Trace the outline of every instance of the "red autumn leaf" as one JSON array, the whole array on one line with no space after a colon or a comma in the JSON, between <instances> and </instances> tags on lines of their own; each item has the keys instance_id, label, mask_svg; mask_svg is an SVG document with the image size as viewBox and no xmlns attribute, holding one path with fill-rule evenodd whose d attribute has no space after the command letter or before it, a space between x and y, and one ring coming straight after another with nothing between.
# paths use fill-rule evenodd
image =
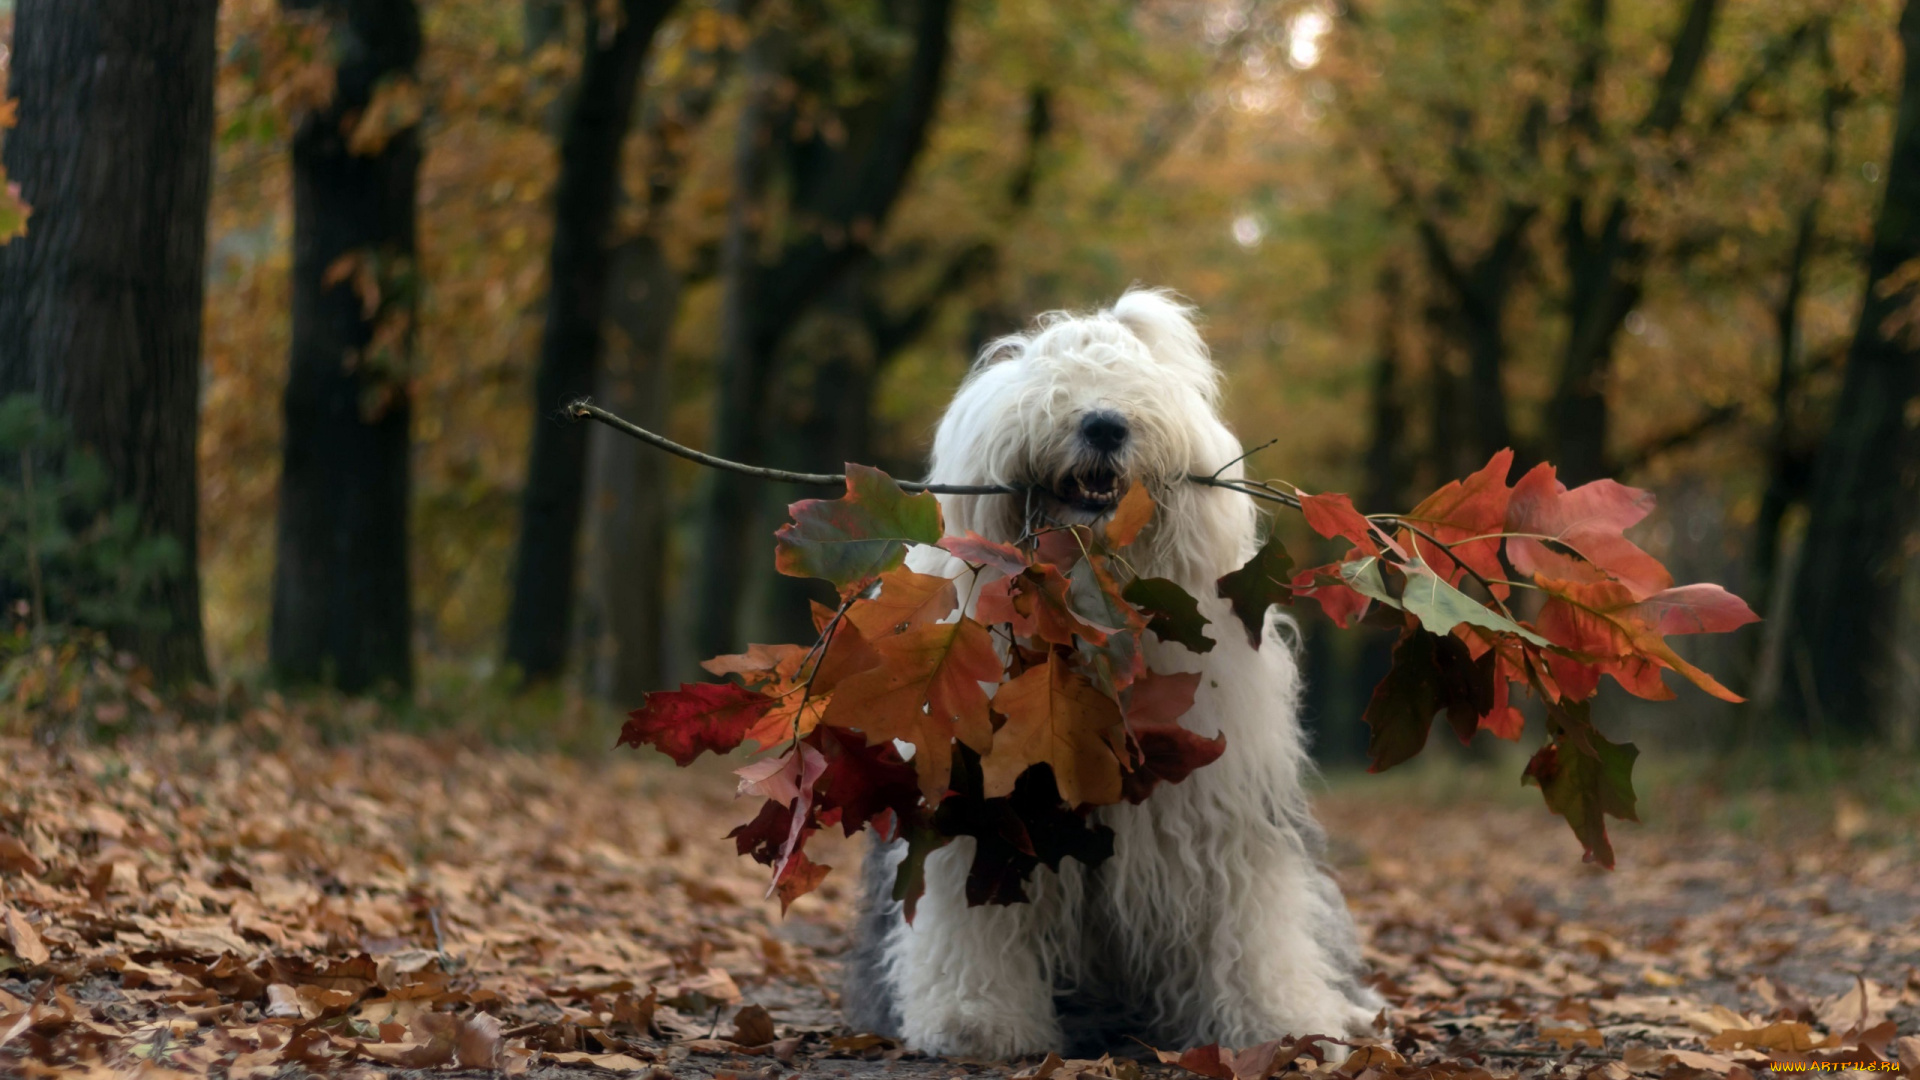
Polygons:
<instances>
[{"instance_id":1,"label":"red autumn leaf","mask_svg":"<svg viewBox=\"0 0 1920 1080\"><path fill-rule=\"evenodd\" d=\"M1004 669L987 628L972 618L961 618L958 622L921 625L874 642L883 662L840 683L826 711L826 724L863 731L870 745L898 738L915 746L914 764L927 805L937 805L947 790L954 738L982 752L992 743L987 697L980 684L999 682Z\"/></svg>"},{"instance_id":2,"label":"red autumn leaf","mask_svg":"<svg viewBox=\"0 0 1920 1080\"><path fill-rule=\"evenodd\" d=\"M1671 696L1671 692L1653 696L1647 684L1645 662L1652 661L1676 671L1710 694L1735 703L1744 700L1706 673L1684 660L1665 642L1658 625L1678 611L1693 610L1685 604L1642 605L1627 584L1611 581L1596 582L1560 581L1538 575L1536 582L1549 596L1536 621L1540 632L1561 647L1583 656L1549 662L1565 696L1577 701L1590 694L1598 673L1613 674L1627 689L1658 698ZM1690 616L1720 620L1732 617L1718 607L1715 614ZM1593 658L1588 667L1582 667L1583 657Z\"/></svg>"},{"instance_id":3,"label":"red autumn leaf","mask_svg":"<svg viewBox=\"0 0 1920 1080\"><path fill-rule=\"evenodd\" d=\"M1154 725L1132 725L1131 733L1137 751L1132 770L1123 775L1123 798L1136 805L1144 801L1161 782L1181 783L1194 771L1217 760L1226 750L1224 733L1208 739L1176 724Z\"/></svg>"},{"instance_id":4,"label":"red autumn leaf","mask_svg":"<svg viewBox=\"0 0 1920 1080\"><path fill-rule=\"evenodd\" d=\"M1037 564L1014 576L995 580L981 587L976 604L976 616L986 624L1008 623L1016 636L1070 646L1076 637L1097 644L1105 642L1107 630L1091 624L1076 613L1069 597L1071 582L1052 564Z\"/></svg>"},{"instance_id":5,"label":"red autumn leaf","mask_svg":"<svg viewBox=\"0 0 1920 1080\"><path fill-rule=\"evenodd\" d=\"M1153 517L1155 505L1144 484L1133 484L1123 497L1106 524L1105 531L1108 542L1115 548L1129 546Z\"/></svg>"},{"instance_id":6,"label":"red autumn leaf","mask_svg":"<svg viewBox=\"0 0 1920 1080\"><path fill-rule=\"evenodd\" d=\"M927 493L907 494L883 471L851 463L846 466L847 495L835 500L813 499L793 503L788 509L793 520L776 531L776 568L789 576L823 578L836 586L844 597L864 587L881 574L901 564L908 544L936 544L944 535L937 497Z\"/></svg>"},{"instance_id":7,"label":"red autumn leaf","mask_svg":"<svg viewBox=\"0 0 1920 1080\"><path fill-rule=\"evenodd\" d=\"M797 898L815 890L831 870L829 866L814 863L801 851L796 850L776 878L772 890L779 898L783 915Z\"/></svg>"},{"instance_id":8,"label":"red autumn leaf","mask_svg":"<svg viewBox=\"0 0 1920 1080\"><path fill-rule=\"evenodd\" d=\"M901 567L881 575L877 595L856 601L847 611L846 618L868 639L875 639L916 626L939 621L952 613L957 605L955 585L951 579L920 573Z\"/></svg>"},{"instance_id":9,"label":"red autumn leaf","mask_svg":"<svg viewBox=\"0 0 1920 1080\"><path fill-rule=\"evenodd\" d=\"M1189 1049L1177 1053L1155 1049L1155 1053L1163 1064L1175 1065L1189 1072L1215 1080L1236 1080L1233 1070L1224 1058L1221 1047L1217 1043Z\"/></svg>"},{"instance_id":10,"label":"red autumn leaf","mask_svg":"<svg viewBox=\"0 0 1920 1080\"><path fill-rule=\"evenodd\" d=\"M898 818L911 814L921 795L913 766L902 759L891 741L870 746L859 733L829 727L821 729L819 742L826 764L818 784L820 808L840 811L840 825L849 838L862 827L890 812Z\"/></svg>"},{"instance_id":11,"label":"red autumn leaf","mask_svg":"<svg viewBox=\"0 0 1920 1080\"><path fill-rule=\"evenodd\" d=\"M970 565L994 569L1005 575L1016 575L1032 564L1029 554L1015 546L985 539L972 531L963 537L945 537L937 545Z\"/></svg>"},{"instance_id":12,"label":"red autumn leaf","mask_svg":"<svg viewBox=\"0 0 1920 1080\"><path fill-rule=\"evenodd\" d=\"M1343 629L1349 628L1365 615L1372 601L1346 584L1339 575L1340 563L1334 563L1302 571L1294 575L1291 585L1294 594L1307 596L1317 602L1327 616Z\"/></svg>"},{"instance_id":13,"label":"red autumn leaf","mask_svg":"<svg viewBox=\"0 0 1920 1080\"><path fill-rule=\"evenodd\" d=\"M1515 456L1510 448L1495 454L1487 465L1464 480L1451 481L1401 517L1451 548L1451 555L1407 531L1402 533L1401 543L1421 557L1452 584L1458 585L1463 575L1455 561L1462 563L1490 581L1506 576L1498 558L1508 513L1510 490L1505 482ZM1495 585L1496 595L1506 598L1507 587Z\"/></svg>"},{"instance_id":14,"label":"red autumn leaf","mask_svg":"<svg viewBox=\"0 0 1920 1080\"><path fill-rule=\"evenodd\" d=\"M1524 652L1525 646L1513 639L1487 635L1480 631L1470 630L1467 642L1476 662L1481 662L1487 653L1493 654L1492 706L1479 720L1479 729L1504 740L1517 741L1523 732L1526 721L1524 714L1511 705L1511 684L1515 682L1526 683ZM1493 638L1491 646L1485 641L1487 637Z\"/></svg>"},{"instance_id":15,"label":"red autumn leaf","mask_svg":"<svg viewBox=\"0 0 1920 1080\"><path fill-rule=\"evenodd\" d=\"M1663 635L1727 632L1759 621L1759 616L1740 598L1716 584L1696 584L1665 590L1641 602L1637 610Z\"/></svg>"},{"instance_id":16,"label":"red autumn leaf","mask_svg":"<svg viewBox=\"0 0 1920 1080\"><path fill-rule=\"evenodd\" d=\"M768 800L786 804L790 810L790 831L779 851L779 858L775 865L776 881L783 874L802 841L803 828L811 821L815 785L827 766L819 750L801 742L786 754L761 760L736 770L742 794L757 794Z\"/></svg>"},{"instance_id":17,"label":"red autumn leaf","mask_svg":"<svg viewBox=\"0 0 1920 1080\"><path fill-rule=\"evenodd\" d=\"M1041 530L1034 538L1035 561L1063 568L1069 568L1082 557L1096 548L1095 539L1090 528L1083 524Z\"/></svg>"},{"instance_id":18,"label":"red autumn leaf","mask_svg":"<svg viewBox=\"0 0 1920 1080\"><path fill-rule=\"evenodd\" d=\"M780 857L781 851L792 831L793 813L789 804L770 799L764 802L753 820L736 828L727 834L727 838L735 841L738 854L750 857L766 865L773 865Z\"/></svg>"},{"instance_id":19,"label":"red autumn leaf","mask_svg":"<svg viewBox=\"0 0 1920 1080\"><path fill-rule=\"evenodd\" d=\"M680 690L649 692L642 707L630 713L616 745L642 746L651 745L670 756L678 765L686 766L701 752L727 753L739 746L761 717L778 703L772 698L731 683L714 684L683 684Z\"/></svg>"},{"instance_id":20,"label":"red autumn leaf","mask_svg":"<svg viewBox=\"0 0 1920 1080\"><path fill-rule=\"evenodd\" d=\"M1358 549L1368 555L1378 555L1381 551L1381 539L1371 522L1354 508L1349 497L1338 492L1318 495L1302 495L1300 500L1302 511L1310 528L1323 537L1348 539ZM1396 553L1398 548L1388 544Z\"/></svg>"},{"instance_id":21,"label":"red autumn leaf","mask_svg":"<svg viewBox=\"0 0 1920 1080\"><path fill-rule=\"evenodd\" d=\"M1543 463L1524 475L1511 491L1505 528L1508 532L1551 536L1553 544L1527 537L1513 537L1508 544L1508 556L1520 574L1589 583L1602 581L1610 576L1626 585L1637 601L1671 587L1673 578L1661 563L1624 536L1624 530L1644 519L1654 506L1653 495L1603 478L1570 491L1556 479L1553 467Z\"/></svg>"},{"instance_id":22,"label":"red autumn leaf","mask_svg":"<svg viewBox=\"0 0 1920 1080\"><path fill-rule=\"evenodd\" d=\"M1123 776L1123 797L1136 805L1146 799L1160 782L1179 783L1197 769L1217 760L1227 747L1224 733L1208 739L1179 725L1179 719L1190 712L1201 677L1199 673L1149 674L1139 679L1129 691L1124 712L1134 753L1131 770Z\"/></svg>"},{"instance_id":23,"label":"red autumn leaf","mask_svg":"<svg viewBox=\"0 0 1920 1080\"><path fill-rule=\"evenodd\" d=\"M1121 798L1120 757L1123 732L1118 705L1067 665L1057 653L1050 653L1045 664L1032 668L1001 687L992 704L1007 720L993 735L990 749L981 759L985 795L993 797L1011 794L1019 776L1034 764L1050 764L1060 796L1069 807L1110 804Z\"/></svg>"},{"instance_id":24,"label":"red autumn leaf","mask_svg":"<svg viewBox=\"0 0 1920 1080\"><path fill-rule=\"evenodd\" d=\"M1201 677L1200 673L1166 673L1148 672L1135 681L1126 695L1124 714L1129 726L1173 724L1191 710Z\"/></svg>"}]
</instances>

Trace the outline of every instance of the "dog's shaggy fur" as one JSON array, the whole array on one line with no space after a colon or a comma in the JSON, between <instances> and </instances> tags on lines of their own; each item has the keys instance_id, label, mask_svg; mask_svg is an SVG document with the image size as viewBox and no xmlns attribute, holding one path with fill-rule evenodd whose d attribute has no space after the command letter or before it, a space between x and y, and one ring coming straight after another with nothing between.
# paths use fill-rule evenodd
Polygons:
<instances>
[{"instance_id":1,"label":"dog's shaggy fur","mask_svg":"<svg viewBox=\"0 0 1920 1080\"><path fill-rule=\"evenodd\" d=\"M1319 864L1324 840L1302 788L1306 759L1296 713L1298 682L1292 624L1274 612L1256 651L1214 588L1218 577L1243 565L1258 547L1256 510L1247 496L1184 481L1187 474L1238 476L1241 446L1218 417L1218 375L1187 308L1162 291L1134 290L1099 313L1043 315L1032 332L995 342L984 353L937 428L930 480L1039 488L1038 502L1017 496L942 496L947 531L1013 542L1035 510L1058 522L1091 522L1106 516L1127 484L1146 483L1159 508L1128 559L1141 574L1171 578L1199 600L1217 646L1203 655L1150 639L1144 651L1153 670L1204 673L1185 726L1204 735L1225 732L1226 754L1178 785L1163 785L1144 804L1101 807L1095 817L1115 832L1115 854L1094 870L1068 860L1057 874L1041 867L1029 885L1032 904L968 908L963 891L974 842L962 837L928 858L925 892L911 926L888 895L904 845L877 845L868 856L856 945L848 963L844 1009L855 1028L894 1035L923 1052L997 1059L1052 1050L1089 1053L1132 1035L1166 1046L1247 1045L1288 1034L1361 1032L1382 1004L1359 980L1360 958L1355 928L1337 887ZM965 567L933 548L915 549L915 569L958 576Z\"/></svg>"}]
</instances>

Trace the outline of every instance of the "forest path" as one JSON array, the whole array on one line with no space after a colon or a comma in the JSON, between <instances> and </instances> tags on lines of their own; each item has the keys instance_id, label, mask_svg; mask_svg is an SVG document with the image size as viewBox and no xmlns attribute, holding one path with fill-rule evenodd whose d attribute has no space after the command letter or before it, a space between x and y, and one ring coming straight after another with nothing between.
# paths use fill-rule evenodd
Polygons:
<instances>
[{"instance_id":1,"label":"forest path","mask_svg":"<svg viewBox=\"0 0 1920 1080\"><path fill-rule=\"evenodd\" d=\"M841 1028L833 1005L859 843L817 842L820 859L839 868L784 918L765 893L766 873L720 837L747 818L722 761L684 770L622 750L596 762L392 733L329 747L300 722L263 708L237 725L74 748L0 741L0 1075L122 1071L264 1079L301 1072L489 1075L488 1064L531 1076L820 1077L1001 1075L1036 1063L960 1063L914 1056ZM1774 1046L1872 1028L1850 1039L1897 1060L1920 1028L1920 864L1912 821L1841 798L1719 798L1697 784L1654 793L1650 827L1617 826L1618 871L1585 867L1564 827L1504 776L1460 794L1389 777L1343 780L1319 800L1338 868L1392 1010L1397 1052L1329 1046L1291 1066L1322 1080L1604 1074L1590 1080L1741 1074L1768 1057L1738 1041ZM1069 1062L1053 1076L1137 1078L1138 1064Z\"/></svg>"}]
</instances>

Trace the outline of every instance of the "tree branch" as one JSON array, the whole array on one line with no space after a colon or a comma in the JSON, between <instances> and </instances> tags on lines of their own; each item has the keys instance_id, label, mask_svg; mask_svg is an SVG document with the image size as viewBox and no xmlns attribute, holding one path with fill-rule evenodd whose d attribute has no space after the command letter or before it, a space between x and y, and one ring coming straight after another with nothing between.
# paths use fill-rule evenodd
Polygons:
<instances>
[{"instance_id":1,"label":"tree branch","mask_svg":"<svg viewBox=\"0 0 1920 1080\"><path fill-rule=\"evenodd\" d=\"M750 465L729 460L692 449L632 423L582 398L568 404L563 411L571 420L592 419L664 451L714 469L760 479L806 485L837 486L846 483L846 474L805 473ZM1022 494L1024 489L1000 485L951 485L896 481L904 490L940 494Z\"/></svg>"}]
</instances>

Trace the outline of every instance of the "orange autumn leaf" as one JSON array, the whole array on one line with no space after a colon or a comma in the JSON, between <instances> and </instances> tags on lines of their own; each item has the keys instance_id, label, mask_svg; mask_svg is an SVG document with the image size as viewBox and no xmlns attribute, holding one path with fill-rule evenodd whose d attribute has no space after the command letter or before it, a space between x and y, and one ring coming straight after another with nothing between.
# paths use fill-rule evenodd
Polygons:
<instances>
[{"instance_id":1,"label":"orange autumn leaf","mask_svg":"<svg viewBox=\"0 0 1920 1080\"><path fill-rule=\"evenodd\" d=\"M1035 763L1051 765L1060 796L1068 807L1116 802L1121 795L1120 754L1124 753L1120 712L1116 703L1067 666L1057 652L1050 652L1045 663L1034 667L1004 685L994 699L995 710L1005 716L1007 722L993 735L991 750L981 759L986 795L990 798L1010 794L1019 776Z\"/></svg>"},{"instance_id":2,"label":"orange autumn leaf","mask_svg":"<svg viewBox=\"0 0 1920 1080\"><path fill-rule=\"evenodd\" d=\"M918 626L873 643L883 664L850 677L839 686L824 717L826 724L863 731L870 745L895 738L915 746L914 764L928 805L939 804L947 788L954 739L983 752L992 741L987 696L980 684L998 682L1003 669L989 632L980 622L964 617L955 622Z\"/></svg>"}]
</instances>

